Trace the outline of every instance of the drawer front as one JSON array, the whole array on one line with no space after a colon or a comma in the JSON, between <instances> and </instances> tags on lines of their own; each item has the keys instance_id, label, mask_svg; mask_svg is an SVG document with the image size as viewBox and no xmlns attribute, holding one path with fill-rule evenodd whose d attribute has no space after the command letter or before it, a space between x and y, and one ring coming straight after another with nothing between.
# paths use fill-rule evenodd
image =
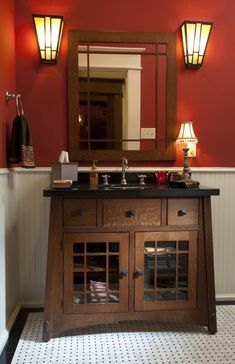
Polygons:
<instances>
[{"instance_id":1,"label":"drawer front","mask_svg":"<svg viewBox=\"0 0 235 364\"><path fill-rule=\"evenodd\" d=\"M130 226L134 225L139 226L157 226L161 225L161 200L159 199L152 200L144 199L121 199L117 200L103 200L103 226L105 227L126 226Z\"/></svg>"},{"instance_id":2,"label":"drawer front","mask_svg":"<svg viewBox=\"0 0 235 364\"><path fill-rule=\"evenodd\" d=\"M169 198L168 200L167 221L168 225L197 225L198 223L198 199L196 198Z\"/></svg>"},{"instance_id":3,"label":"drawer front","mask_svg":"<svg viewBox=\"0 0 235 364\"><path fill-rule=\"evenodd\" d=\"M96 200L90 199L64 199L63 204L63 212L64 226L78 227L89 226L96 226L97 224L96 204Z\"/></svg>"}]
</instances>

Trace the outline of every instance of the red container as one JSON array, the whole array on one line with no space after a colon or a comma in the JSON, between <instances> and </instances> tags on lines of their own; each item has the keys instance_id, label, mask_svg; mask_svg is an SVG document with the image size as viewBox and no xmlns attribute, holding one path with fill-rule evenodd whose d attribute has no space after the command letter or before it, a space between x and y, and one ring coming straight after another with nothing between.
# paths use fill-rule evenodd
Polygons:
<instances>
[{"instance_id":1,"label":"red container","mask_svg":"<svg viewBox=\"0 0 235 364\"><path fill-rule=\"evenodd\" d=\"M157 183L162 184L166 184L168 181L168 172L166 171L159 171L155 173L156 178L157 182Z\"/></svg>"}]
</instances>

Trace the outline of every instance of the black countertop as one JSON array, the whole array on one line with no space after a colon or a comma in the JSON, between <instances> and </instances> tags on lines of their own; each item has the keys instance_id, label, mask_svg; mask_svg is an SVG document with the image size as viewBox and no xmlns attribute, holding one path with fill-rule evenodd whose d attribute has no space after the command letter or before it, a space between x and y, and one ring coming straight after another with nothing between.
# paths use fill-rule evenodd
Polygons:
<instances>
[{"instance_id":1,"label":"black countertop","mask_svg":"<svg viewBox=\"0 0 235 364\"><path fill-rule=\"evenodd\" d=\"M173 197L203 197L215 195L219 195L219 189L217 188L202 186L195 188L173 188L166 185L162 185L152 184L141 187L138 185L128 185L126 186L110 185L106 187L102 185L95 187L91 187L87 184L80 184L76 185L73 185L72 188L53 188L49 187L43 190L43 197L55 197L88 198L150 198Z\"/></svg>"}]
</instances>

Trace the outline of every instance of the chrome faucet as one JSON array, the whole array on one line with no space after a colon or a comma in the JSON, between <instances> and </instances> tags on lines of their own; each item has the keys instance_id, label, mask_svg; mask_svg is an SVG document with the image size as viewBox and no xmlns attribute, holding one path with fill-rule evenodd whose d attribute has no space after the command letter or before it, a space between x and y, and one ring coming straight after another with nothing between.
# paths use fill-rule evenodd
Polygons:
<instances>
[{"instance_id":1,"label":"chrome faucet","mask_svg":"<svg viewBox=\"0 0 235 364\"><path fill-rule=\"evenodd\" d=\"M122 176L121 185L126 185L127 183L125 176L126 172L126 170L128 167L128 160L124 157L123 156L122 163Z\"/></svg>"}]
</instances>

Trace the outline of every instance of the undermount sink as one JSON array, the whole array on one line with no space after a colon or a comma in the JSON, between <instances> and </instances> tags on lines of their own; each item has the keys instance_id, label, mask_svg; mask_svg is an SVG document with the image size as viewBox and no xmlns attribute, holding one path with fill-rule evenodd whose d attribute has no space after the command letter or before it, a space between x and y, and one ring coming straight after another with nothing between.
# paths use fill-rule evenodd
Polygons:
<instances>
[{"instance_id":1,"label":"undermount sink","mask_svg":"<svg viewBox=\"0 0 235 364\"><path fill-rule=\"evenodd\" d=\"M136 189L140 190L148 188L154 188L154 185L128 185L114 184L110 184L108 185L104 185L100 186L102 189L107 190L136 190Z\"/></svg>"}]
</instances>

